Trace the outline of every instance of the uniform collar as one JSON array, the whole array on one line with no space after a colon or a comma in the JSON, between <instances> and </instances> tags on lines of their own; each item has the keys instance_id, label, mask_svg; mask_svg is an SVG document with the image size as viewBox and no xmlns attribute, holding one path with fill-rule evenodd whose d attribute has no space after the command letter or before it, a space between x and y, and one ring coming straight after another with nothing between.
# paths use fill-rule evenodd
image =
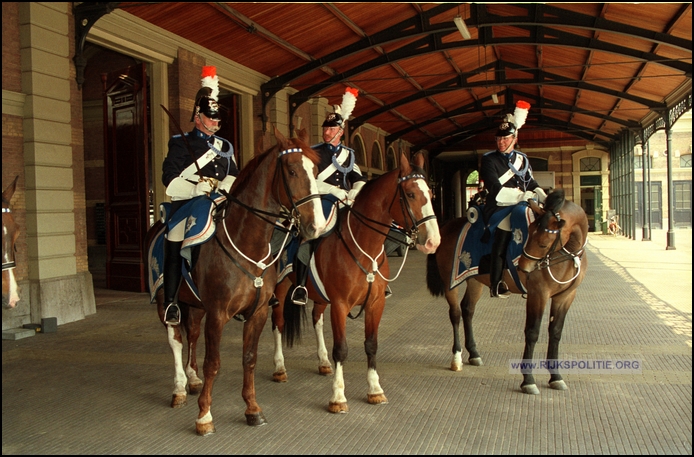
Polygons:
<instances>
[{"instance_id":1,"label":"uniform collar","mask_svg":"<svg viewBox=\"0 0 694 457\"><path fill-rule=\"evenodd\" d=\"M198 129L196 128L194 128L192 132L192 133L196 138L200 138L207 141L208 140L209 140L215 135L207 135Z\"/></svg>"}]
</instances>

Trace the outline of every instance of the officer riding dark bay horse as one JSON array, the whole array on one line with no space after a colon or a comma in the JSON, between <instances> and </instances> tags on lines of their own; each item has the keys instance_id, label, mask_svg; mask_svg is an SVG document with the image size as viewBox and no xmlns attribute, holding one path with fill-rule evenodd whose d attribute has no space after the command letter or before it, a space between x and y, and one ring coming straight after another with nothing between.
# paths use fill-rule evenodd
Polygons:
<instances>
[{"instance_id":1,"label":"officer riding dark bay horse","mask_svg":"<svg viewBox=\"0 0 694 457\"><path fill-rule=\"evenodd\" d=\"M587 260L584 249L587 242L588 222L586 215L581 207L570 201L565 201L563 188L548 194L543 208L532 200L527 203L538 217L528 226L527 240L522 247L522 254L516 259L520 288L513 278L514 271L508 269L504 271L510 292L517 294L527 294L524 360L532 360L546 303L551 299L547 360L558 360L558 350L566 315L575 297L577 289L585 276L587 268ZM460 261L457 247L461 233L470 228L471 223L465 217L448 221L441 229L441 244L435 254L427 256L427 285L432 295L439 296L444 295L449 305L449 315L453 330L453 357L450 370L462 371L462 352L459 334L460 319L462 315L466 349L469 353L469 365L481 366L482 362L473 334L472 322L476 305L483 293L485 286L493 285L488 274L478 274L467 277L465 294L458 305L458 284L453 284L456 266ZM532 371L523 372L522 392L532 394L539 394ZM560 374L554 369L551 373L549 387L562 391L567 388ZM518 243L524 242L519 238Z\"/></svg>"},{"instance_id":2,"label":"officer riding dark bay horse","mask_svg":"<svg viewBox=\"0 0 694 457\"><path fill-rule=\"evenodd\" d=\"M343 373L343 368L347 358L346 319L356 307L358 315L365 314L365 349L368 361L367 378L369 404L379 404L387 402L376 371L377 333L385 302L385 291L390 273L388 259L384 252L384 243L393 221L404 228L410 238L423 253L433 253L440 243L439 231L431 201L431 195L423 170L423 157L418 153L415 166L411 166L403 154L400 158L400 167L366 183L356 197L351 207L346 207L340 212L335 229L321 239L310 262L312 278L308 285L308 296L314 301L313 316L314 326L322 320L327 304L331 305L330 316L334 341L332 355L336 366L332 397L329 403L329 412L348 412ZM275 337L276 351L282 349L277 333L282 335L290 346L300 334L301 313L306 307L295 304L287 295L290 286L289 279L295 279L291 273L275 290L280 304L273 309L273 332L277 332Z\"/></svg>"},{"instance_id":3,"label":"officer riding dark bay horse","mask_svg":"<svg viewBox=\"0 0 694 457\"><path fill-rule=\"evenodd\" d=\"M194 265L190 274L191 282L184 281L179 291L178 302L181 309L181 325L167 325L170 345L173 351L176 369L172 407L185 404L187 378L192 394L199 388L201 382L197 375L195 352L202 317L206 315L205 328L205 359L203 367L204 381L198 402L199 408L196 430L198 434L205 435L215 431L210 410L212 387L220 366L220 341L225 324L233 317L243 322L243 365L244 377L242 394L247 406L245 413L248 425L263 425L266 421L255 398L254 375L259 337L267 319L268 303L276 283L277 270L268 247L278 218L288 220L291 227L298 226L301 235L307 239L317 238L325 228L325 221L321 208L314 175L318 159L307 143L307 134L302 130L298 139L286 139L276 130L277 145L251 160L243 169L227 196L226 203L215 202L218 206L215 216L216 229L210 240L199 246L199 252L192 255ZM181 358L183 330L188 336L188 363L184 370ZM156 296L160 319L164 322L164 306L162 288ZM152 246L156 233L161 231L162 225L159 221L148 233L148 245Z\"/></svg>"},{"instance_id":4,"label":"officer riding dark bay horse","mask_svg":"<svg viewBox=\"0 0 694 457\"><path fill-rule=\"evenodd\" d=\"M19 234L19 228L16 223L10 205L11 200L15 191L18 178L18 175L9 186L2 192L2 303L4 308L14 308L20 299L18 292L18 287L15 275L15 269L16 265L15 260L15 244Z\"/></svg>"}]
</instances>

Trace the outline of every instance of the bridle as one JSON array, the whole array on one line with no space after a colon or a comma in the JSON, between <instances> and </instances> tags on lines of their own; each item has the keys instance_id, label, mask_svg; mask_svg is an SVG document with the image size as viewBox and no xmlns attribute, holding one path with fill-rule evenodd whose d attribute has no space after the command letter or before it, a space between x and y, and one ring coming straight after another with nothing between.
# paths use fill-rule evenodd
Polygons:
<instances>
[{"instance_id":1,"label":"bridle","mask_svg":"<svg viewBox=\"0 0 694 457\"><path fill-rule=\"evenodd\" d=\"M285 191L292 205L291 212L281 204L282 208L279 214L260 210L247 205L228 193L224 192L228 201L233 201L270 224L287 232L276 257L265 263L272 255L272 245L268 242L268 253L260 261L255 261L243 253L232 240L227 228L225 211L221 217L221 221L226 238L234 250L243 258L261 270L260 275L254 275L241 265L228 251L219 238L215 236L217 243L228 258L247 276L252 280L257 293L254 304L250 312L251 317L254 313L259 302L260 291L264 284L263 277L271 266L280 259L293 228L299 225L300 221L299 207L314 199L320 199L320 194L311 194L295 202L287 180L283 171L284 165L281 159L285 155L293 153L304 153L302 148L289 148L279 152L277 158L278 165L275 172L275 178L280 174ZM276 219L284 219L289 221L289 227L285 228L275 223ZM243 315L235 315L235 319L245 321ZM280 202L279 194L276 201ZM273 217L272 221L266 217Z\"/></svg>"},{"instance_id":2,"label":"bridle","mask_svg":"<svg viewBox=\"0 0 694 457\"><path fill-rule=\"evenodd\" d=\"M16 268L16 263L14 257L14 251L17 248L13 245L13 249L8 249L3 253L2 266L2 271L9 270ZM8 207L2 207L3 218L8 213L11 217L12 210ZM5 225L3 222L3 233L5 230Z\"/></svg>"},{"instance_id":3,"label":"bridle","mask_svg":"<svg viewBox=\"0 0 694 457\"><path fill-rule=\"evenodd\" d=\"M535 261L538 269L546 269L554 282L564 285L574 281L580 273L581 269L581 260L582 256L585 252L585 247L587 243L587 238L579 250L572 252L568 251L565 246L561 245L561 228L552 230L545 228L537 230L542 230L549 234L556 236L552 244L544 257L537 257L530 255L526 250L526 246L523 247L522 256L528 259ZM553 274L550 267L569 260L573 260L576 271L575 275L567 281L559 281ZM552 214L558 222L562 221L560 214L554 211Z\"/></svg>"},{"instance_id":4,"label":"bridle","mask_svg":"<svg viewBox=\"0 0 694 457\"><path fill-rule=\"evenodd\" d=\"M366 222L390 229L390 226L370 218L354 210L350 205L347 209L347 226L352 241L359 251L371 261L371 271L369 271L361 265L356 257L351 251L339 231L337 233L345 246L348 252L358 266L366 275L367 282L369 283L369 290L375 278L374 272L387 282L391 282L397 279L406 261L406 257L409 249L405 251L405 255L401 264L400 269L394 278L390 279L386 278L380 273L377 259L381 257L384 253L384 245L381 245L381 249L376 257L372 257L364 251L355 238L351 228L350 216L354 215L356 219L370 229L382 235L388 237L389 235L380 231L379 228L375 227ZM398 192L394 196L389 206L390 209L395 202L395 198L399 196L401 209L405 220L410 222L412 226L404 232L412 242L408 246L412 248L419 233L418 227L430 220L436 218L435 215L424 217L418 221L408 202L401 184L410 179L427 179L423 174L414 172L404 177L399 177L397 182Z\"/></svg>"}]
</instances>

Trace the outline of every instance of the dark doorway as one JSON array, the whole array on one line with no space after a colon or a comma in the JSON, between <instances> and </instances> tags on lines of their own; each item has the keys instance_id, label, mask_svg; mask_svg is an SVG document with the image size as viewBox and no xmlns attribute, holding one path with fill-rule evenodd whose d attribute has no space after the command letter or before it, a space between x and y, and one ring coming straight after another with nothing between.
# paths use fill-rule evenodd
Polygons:
<instances>
[{"instance_id":1,"label":"dark doorway","mask_svg":"<svg viewBox=\"0 0 694 457\"><path fill-rule=\"evenodd\" d=\"M145 236L150 224L150 172L149 167L150 161L148 93L146 68L143 63L102 75L104 94L104 127L105 149L104 165L106 177L105 207L107 251L106 274L107 288L140 292L146 291L145 270L143 258Z\"/></svg>"}]
</instances>

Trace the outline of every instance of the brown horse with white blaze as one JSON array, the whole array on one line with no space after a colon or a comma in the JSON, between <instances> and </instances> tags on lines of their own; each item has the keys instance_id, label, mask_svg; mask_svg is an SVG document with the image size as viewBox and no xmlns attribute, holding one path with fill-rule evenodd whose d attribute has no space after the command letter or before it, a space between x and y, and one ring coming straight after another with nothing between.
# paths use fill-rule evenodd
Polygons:
<instances>
[{"instance_id":1,"label":"brown horse with white blaze","mask_svg":"<svg viewBox=\"0 0 694 457\"><path fill-rule=\"evenodd\" d=\"M347 359L346 320L352 309L358 306L360 315L363 311L365 322L365 350L367 357L368 402L372 404L387 403L376 369L376 361L378 329L385 304L385 292L390 272L384 245L392 221L405 228L410 239L414 241L418 249L427 254L435 251L440 243L439 229L433 209L430 192L423 169L424 157L418 153L412 166L403 154L400 158L400 167L368 182L360 191L351 207L344 208L333 231L320 240L312 259L314 278L307 286L309 297L314 302L313 315L314 328L322 328L323 314L329 303L333 338L332 356L336 366L333 385L333 392L328 409L335 414L348 412L343 373L343 367ZM273 309L273 331L275 335L275 379L279 380L278 371L286 373L281 354L281 338L292 345L295 338L301 331L301 312L306 307L294 305L288 294L295 273L291 273L277 287L275 293L280 304ZM318 367L324 373L331 368L326 360L328 367ZM322 339L322 331L316 331L317 336Z\"/></svg>"},{"instance_id":2,"label":"brown horse with white blaze","mask_svg":"<svg viewBox=\"0 0 694 457\"><path fill-rule=\"evenodd\" d=\"M548 195L543 208L531 200L529 204L538 218L529 226L527 240L517 266L520 278L527 292L524 360L531 362L546 304L551 298L547 360L557 360L559 345L566 316L587 271L587 260L584 247L587 242L588 220L582 208L574 203L566 200L562 189L558 189ZM462 315L465 338L465 347L469 354L469 364L479 366L483 364L473 335L472 322L476 305L489 281L489 274L473 276L467 279L467 288L462 299L458 305L457 288L449 287L458 236L467 220L460 218L448 222L441 229L442 242L437 252L427 258L427 287L433 296L444 295L449 305L449 315L454 335L452 371L462 371L462 359L459 328ZM524 393L533 394L539 393L531 370L524 370L521 389ZM568 388L557 370L550 370L550 387L559 391ZM517 288L508 270L504 273L511 292L518 294L524 293Z\"/></svg>"},{"instance_id":3,"label":"brown horse with white blaze","mask_svg":"<svg viewBox=\"0 0 694 457\"><path fill-rule=\"evenodd\" d=\"M199 435L206 435L215 431L210 410L213 384L220 367L220 341L225 324L233 317L243 322L243 383L242 394L247 406L245 413L248 425L264 425L266 421L256 400L254 377L259 337L267 320L268 302L275 287L277 270L268 251L276 220L286 218L292 226L298 226L303 236L309 240L319 236L325 228L325 221L320 204L315 177L318 156L308 145L305 131L301 131L298 138L286 139L275 129L277 145L251 160L242 170L227 197L226 206L217 226L213 239L201 245L197 261L191 273L199 298L184 281L179 291L178 301L182 316L181 326L167 326L169 342L174 354L176 372L172 407L185 405L186 391L186 377L192 394L202 386L198 401L199 409L196 430ZM200 322L205 315L205 358L203 367L204 383L197 377L196 343L200 333ZM182 364L182 330L188 334L188 363L184 371ZM161 289L156 297L160 319L164 322L163 294ZM155 225L150 231L148 244L152 243L156 230L162 228Z\"/></svg>"},{"instance_id":4,"label":"brown horse with white blaze","mask_svg":"<svg viewBox=\"0 0 694 457\"><path fill-rule=\"evenodd\" d=\"M10 203L15 191L18 178L18 175L9 186L2 192L2 303L4 308L14 308L20 299L18 291L18 286L14 272L16 265L15 261L16 241L19 235L19 228L16 223L10 205Z\"/></svg>"}]
</instances>

